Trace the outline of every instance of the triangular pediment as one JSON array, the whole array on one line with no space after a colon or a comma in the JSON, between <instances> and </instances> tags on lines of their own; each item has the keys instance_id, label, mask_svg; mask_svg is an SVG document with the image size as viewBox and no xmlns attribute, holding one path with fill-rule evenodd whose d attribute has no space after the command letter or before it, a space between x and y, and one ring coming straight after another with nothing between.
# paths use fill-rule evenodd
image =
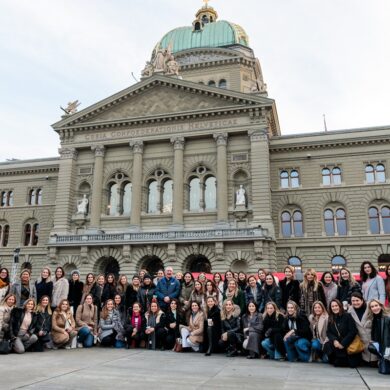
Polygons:
<instances>
[{"instance_id":1,"label":"triangular pediment","mask_svg":"<svg viewBox=\"0 0 390 390\"><path fill-rule=\"evenodd\" d=\"M68 128L74 126L78 127L89 124L106 123L143 118L153 118L172 115L220 110L225 110L230 107L241 107L257 105L263 105L270 106L274 104L274 100L263 97L246 95L242 93L215 88L169 77L157 75L136 84L75 114L67 116L53 125L54 129Z\"/></svg>"}]
</instances>

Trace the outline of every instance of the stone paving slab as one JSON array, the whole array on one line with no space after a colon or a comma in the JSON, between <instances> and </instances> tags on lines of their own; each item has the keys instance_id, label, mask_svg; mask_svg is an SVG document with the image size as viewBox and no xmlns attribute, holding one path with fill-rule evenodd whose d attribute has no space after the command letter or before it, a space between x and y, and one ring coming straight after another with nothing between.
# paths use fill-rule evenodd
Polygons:
<instances>
[{"instance_id":1,"label":"stone paving slab","mask_svg":"<svg viewBox=\"0 0 390 390\"><path fill-rule=\"evenodd\" d=\"M158 386L158 390L187 389L238 389L245 390L257 389L322 390L353 389L357 390L374 389L390 389L390 376L379 375L375 369L365 368L357 369L336 368L318 363L313 364L278 362L267 360L248 360L242 357L230 358L220 355L208 357L195 353L185 353L179 354L168 351L122 350L95 348L91 350L86 349L51 351L40 353L27 353L23 355L14 355L0 356L0 366L1 390L18 389L69 390L89 389L100 390L113 390L117 388L154 388Z\"/></svg>"}]
</instances>

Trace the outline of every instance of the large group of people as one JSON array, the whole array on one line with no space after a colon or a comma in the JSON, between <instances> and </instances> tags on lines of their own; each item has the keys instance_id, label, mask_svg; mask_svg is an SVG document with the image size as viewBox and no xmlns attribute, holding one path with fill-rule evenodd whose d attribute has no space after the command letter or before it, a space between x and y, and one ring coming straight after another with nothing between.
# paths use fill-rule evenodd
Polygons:
<instances>
[{"instance_id":1,"label":"large group of people","mask_svg":"<svg viewBox=\"0 0 390 390\"><path fill-rule=\"evenodd\" d=\"M257 275L231 272L208 274L200 273L195 280L191 272L174 274L172 267L161 270L153 277L143 269L129 281L126 275L108 275L88 273L83 283L80 279L80 271L74 270L68 280L62 267L57 267L52 278L51 269L44 267L38 280L32 282L30 270L22 270L19 281L11 284L7 268L0 269L0 353L33 351L41 352L47 349L90 348L94 346L122 348L147 348L153 350L192 351L201 352L208 356L215 353L225 353L228 357L245 356L249 359L261 358L304 362L315 361L348 367L363 365L379 367L379 372L390 374L390 264L386 267L384 279L370 261L361 263L359 282L347 267L341 268L338 273L324 272L319 280L317 271L310 269L305 270L301 283L297 280L294 267L286 266L282 277L260 268Z\"/></svg>"}]
</instances>

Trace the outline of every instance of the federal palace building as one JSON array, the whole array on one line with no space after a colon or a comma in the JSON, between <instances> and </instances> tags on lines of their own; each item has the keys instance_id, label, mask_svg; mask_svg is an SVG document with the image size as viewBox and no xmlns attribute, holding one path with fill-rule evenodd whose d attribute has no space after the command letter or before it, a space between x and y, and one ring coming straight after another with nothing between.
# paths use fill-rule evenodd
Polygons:
<instances>
[{"instance_id":1,"label":"federal palace building","mask_svg":"<svg viewBox=\"0 0 390 390\"><path fill-rule=\"evenodd\" d=\"M70 103L60 121L52 125L61 142L58 157L29 160L16 160L0 163L0 265L12 267L14 249L20 247L20 267L30 267L36 277L44 265L65 267L66 272L76 268L84 274L89 271L132 274L144 267L153 273L161 267L173 266L175 271L236 271L255 272L260 267L281 272L286 264L321 271L346 265L356 272L362 260L369 260L381 267L390 262L390 126L292 135L282 135L275 101L268 96L259 61L250 47L247 34L239 25L219 19L216 10L206 3L196 14L193 23L170 31L157 43L142 73L141 81L85 109L77 110L77 102Z\"/></svg>"}]
</instances>

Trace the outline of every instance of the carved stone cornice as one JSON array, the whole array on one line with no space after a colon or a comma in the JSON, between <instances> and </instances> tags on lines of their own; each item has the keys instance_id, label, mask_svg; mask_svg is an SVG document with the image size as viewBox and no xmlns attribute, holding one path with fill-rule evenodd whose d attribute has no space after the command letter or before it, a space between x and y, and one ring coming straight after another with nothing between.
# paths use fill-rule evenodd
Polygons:
<instances>
[{"instance_id":1,"label":"carved stone cornice","mask_svg":"<svg viewBox=\"0 0 390 390\"><path fill-rule=\"evenodd\" d=\"M170 141L173 144L174 150L184 150L185 140L185 138L181 136L177 136L179 137L172 137Z\"/></svg>"},{"instance_id":2,"label":"carved stone cornice","mask_svg":"<svg viewBox=\"0 0 390 390\"><path fill-rule=\"evenodd\" d=\"M213 137L216 142L217 146L226 146L228 141L228 134L224 132L220 133L215 133L214 132Z\"/></svg>"},{"instance_id":3,"label":"carved stone cornice","mask_svg":"<svg viewBox=\"0 0 390 390\"><path fill-rule=\"evenodd\" d=\"M70 159L76 160L78 155L78 151L74 148L66 147L64 148L60 148L58 151L60 155L60 158L61 160Z\"/></svg>"},{"instance_id":4,"label":"carved stone cornice","mask_svg":"<svg viewBox=\"0 0 390 390\"><path fill-rule=\"evenodd\" d=\"M94 145L90 147L92 148L91 149L94 153L95 157L104 157L105 153L105 146L103 145Z\"/></svg>"},{"instance_id":5,"label":"carved stone cornice","mask_svg":"<svg viewBox=\"0 0 390 390\"><path fill-rule=\"evenodd\" d=\"M268 142L269 137L268 134L267 129L257 129L253 130L247 131L251 142L265 141L266 139Z\"/></svg>"},{"instance_id":6,"label":"carved stone cornice","mask_svg":"<svg viewBox=\"0 0 390 390\"><path fill-rule=\"evenodd\" d=\"M134 154L142 154L144 149L144 144L142 140L134 140L129 142L129 146L130 146Z\"/></svg>"}]
</instances>

